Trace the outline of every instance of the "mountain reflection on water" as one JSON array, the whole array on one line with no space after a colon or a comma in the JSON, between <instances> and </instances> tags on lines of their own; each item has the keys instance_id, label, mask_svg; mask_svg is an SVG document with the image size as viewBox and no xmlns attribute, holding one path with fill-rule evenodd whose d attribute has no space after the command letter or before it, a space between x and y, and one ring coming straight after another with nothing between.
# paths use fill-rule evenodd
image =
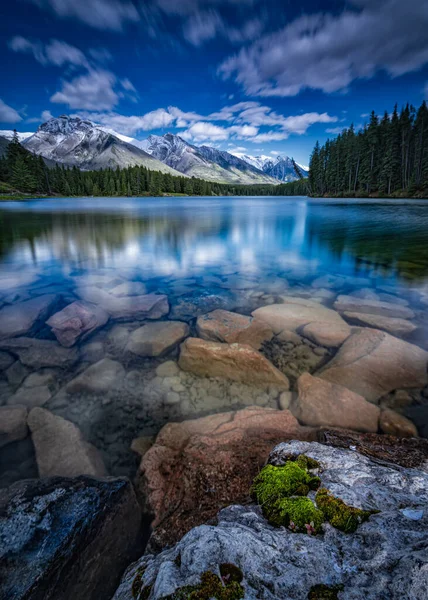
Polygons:
<instances>
[{"instance_id":1,"label":"mountain reflection on water","mask_svg":"<svg viewBox=\"0 0 428 600\"><path fill-rule=\"evenodd\" d=\"M367 201L311 200L304 198L101 198L36 200L28 202L7 202L0 204L0 319L5 311L16 310L18 322L27 319L24 301L55 298L49 316L78 300L102 305L112 294L124 292L126 302L136 294L154 293L167 295L169 314L162 313L162 320L187 321L191 337L196 335L195 318L219 308L247 315L258 308L284 302L284 296L319 302L331 308L339 296L363 302L367 299L383 304L371 323L348 315L350 325L381 327L382 310L405 317L391 324L403 329L406 341L428 350L428 205L422 201ZM138 458L129 450L134 437L155 435L165 423L254 405L276 408L281 405L276 387L258 388L242 382L201 377L177 367L178 348L160 356L137 355L127 347L132 335L143 326L139 316L117 315L106 307L106 319L89 338L80 337L71 350L75 357L72 364L52 364L36 350L48 340L54 355L62 350L44 316L12 336L24 336L24 343L34 344L22 360L16 339L0 330L0 404L38 405L78 426L84 437L101 451L109 474L134 476ZM294 400L297 380L305 372L316 373L333 358L338 348L298 335L299 328L286 341L279 336L263 345L260 351L289 379ZM428 437L428 386L421 388L421 378L410 392L392 387L381 401L413 420L422 436ZM33 446L28 438L0 449L0 487L18 479L37 476ZM83 391L72 382L103 361L119 374L100 396L97 373ZM0 325L11 330L7 317Z\"/></svg>"},{"instance_id":2,"label":"mountain reflection on water","mask_svg":"<svg viewBox=\"0 0 428 600\"><path fill-rule=\"evenodd\" d=\"M216 265L232 262L241 269L303 268L312 273L321 270L337 273L356 274L373 273L391 283L422 282L428 275L428 210L423 202L359 202L267 198L142 199L70 199L35 201L24 203L4 203L0 212L0 259L6 268L24 268L28 266L67 268L80 265L87 269L104 267L136 267L152 276L185 275L195 268L208 269Z\"/></svg>"}]
</instances>

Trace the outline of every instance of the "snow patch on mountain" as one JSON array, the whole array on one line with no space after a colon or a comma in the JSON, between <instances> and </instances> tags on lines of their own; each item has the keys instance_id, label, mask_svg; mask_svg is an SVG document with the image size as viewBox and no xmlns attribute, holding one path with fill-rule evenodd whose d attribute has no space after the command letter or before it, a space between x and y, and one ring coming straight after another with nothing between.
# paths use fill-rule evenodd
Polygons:
<instances>
[{"instance_id":1,"label":"snow patch on mountain","mask_svg":"<svg viewBox=\"0 0 428 600\"><path fill-rule=\"evenodd\" d=\"M12 140L14 135L14 131L12 130L0 130L0 136L5 138L9 140ZM19 142L23 142L26 139L30 137L35 133L33 132L17 132Z\"/></svg>"}]
</instances>

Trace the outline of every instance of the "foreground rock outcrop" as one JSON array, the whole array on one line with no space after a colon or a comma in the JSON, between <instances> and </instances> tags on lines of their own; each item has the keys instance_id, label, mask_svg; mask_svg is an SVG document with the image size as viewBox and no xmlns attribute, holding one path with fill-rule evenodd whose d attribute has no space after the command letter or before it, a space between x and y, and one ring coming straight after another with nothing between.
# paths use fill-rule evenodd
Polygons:
<instances>
[{"instance_id":1,"label":"foreground rock outcrop","mask_svg":"<svg viewBox=\"0 0 428 600\"><path fill-rule=\"evenodd\" d=\"M179 365L182 370L191 372L199 376L220 377L248 384L263 386L271 384L285 390L289 388L288 379L261 354L252 347L246 344L230 344L210 342L196 338L188 338L181 346L180 352Z\"/></svg>"},{"instance_id":2,"label":"foreground rock outcrop","mask_svg":"<svg viewBox=\"0 0 428 600\"><path fill-rule=\"evenodd\" d=\"M138 483L139 492L146 501L155 518L153 525L152 546L159 547L174 543L192 527L200 524L213 517L219 509L233 502L242 502L247 500L252 479L264 464L273 445L285 439L315 439L315 429L301 427L289 411L252 407L229 413L222 413L180 423L169 423L160 432L154 445L145 453L141 462Z\"/></svg>"},{"instance_id":3,"label":"foreground rock outcrop","mask_svg":"<svg viewBox=\"0 0 428 600\"><path fill-rule=\"evenodd\" d=\"M76 479L54 478L42 480L27 480L0 491L0 598L7 600L96 600L110 598L117 586L124 568L134 559L140 533L141 513L130 482L123 479L112 479L101 481L87 477L80 477Z\"/></svg>"},{"instance_id":4,"label":"foreground rock outcrop","mask_svg":"<svg viewBox=\"0 0 428 600\"><path fill-rule=\"evenodd\" d=\"M147 554L127 570L113 600L130 600L134 597L155 600L186 597L184 591L209 589L209 584L224 591L221 597L251 600L334 598L342 600L416 600L425 596L428 579L428 539L426 535L428 524L428 474L418 470L379 464L353 451L304 442L280 443L268 458L271 465L280 466L302 454L319 462L320 484L351 507L368 511L352 533L345 533L325 520L319 534L315 535L312 525L308 524L307 533L297 533L293 523L286 527L274 527L267 522L258 506L232 506L220 512L216 522L195 527L175 546L156 555Z\"/></svg>"}]
</instances>

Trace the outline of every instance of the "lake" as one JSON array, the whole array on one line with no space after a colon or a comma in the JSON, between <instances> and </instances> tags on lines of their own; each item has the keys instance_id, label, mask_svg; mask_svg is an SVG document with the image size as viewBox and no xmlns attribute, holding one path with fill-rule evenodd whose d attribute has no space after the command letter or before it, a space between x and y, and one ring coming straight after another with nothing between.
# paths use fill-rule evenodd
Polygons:
<instances>
[{"instance_id":1,"label":"lake","mask_svg":"<svg viewBox=\"0 0 428 600\"><path fill-rule=\"evenodd\" d=\"M197 337L196 318L219 309L247 315L260 308L288 302L292 298L330 308L334 305L352 327L387 329L414 346L428 350L428 203L423 201L321 200L298 197L202 198L71 198L0 203L0 404L40 406L76 424L86 439L101 451L110 474L134 476L138 458L129 448L134 437L155 435L165 423L251 405L278 408L280 390L227 379L208 378L176 367L179 344L186 335ZM290 381L293 402L299 374L324 369L340 347L321 343L319 333L305 338L298 327L291 336L277 335L261 344L260 350ZM404 391L392 389L375 403L392 408L413 420L422 436L428 437L428 389L417 380ZM36 474L33 449L28 438L0 449L0 477L2 485ZM146 323L180 322L171 347L163 338L152 343L135 333ZM91 314L61 312L76 301L83 302ZM86 370L106 359L110 360L92 374ZM72 333L83 319L84 331ZM167 297L156 305L153 294Z\"/></svg>"}]
</instances>

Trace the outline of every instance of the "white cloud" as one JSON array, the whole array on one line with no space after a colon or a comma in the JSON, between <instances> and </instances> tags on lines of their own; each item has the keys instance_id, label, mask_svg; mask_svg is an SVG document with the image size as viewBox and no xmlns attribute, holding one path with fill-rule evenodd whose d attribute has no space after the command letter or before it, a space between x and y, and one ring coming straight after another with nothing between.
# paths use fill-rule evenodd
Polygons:
<instances>
[{"instance_id":1,"label":"white cloud","mask_svg":"<svg viewBox=\"0 0 428 600\"><path fill-rule=\"evenodd\" d=\"M186 131L180 134L183 138L194 142L213 141L215 142L227 140L230 134L228 130L222 127L206 122L195 122Z\"/></svg>"},{"instance_id":2,"label":"white cloud","mask_svg":"<svg viewBox=\"0 0 428 600\"><path fill-rule=\"evenodd\" d=\"M280 155L280 152L272 150L270 153L271 155L276 156Z\"/></svg>"},{"instance_id":3,"label":"white cloud","mask_svg":"<svg viewBox=\"0 0 428 600\"><path fill-rule=\"evenodd\" d=\"M263 143L275 141L280 141L285 140L289 137L289 133L278 131L270 131L259 134L250 140L254 143Z\"/></svg>"},{"instance_id":4,"label":"white cloud","mask_svg":"<svg viewBox=\"0 0 428 600\"><path fill-rule=\"evenodd\" d=\"M326 133L335 134L335 135L338 134L343 133L341 132L345 129L342 127L336 127L334 128L328 128L326 129Z\"/></svg>"},{"instance_id":5,"label":"white cloud","mask_svg":"<svg viewBox=\"0 0 428 600\"><path fill-rule=\"evenodd\" d=\"M97 112L80 112L76 115L86 120L87 119L123 134L134 136L139 131L148 131L167 127L171 125L175 118L164 109L158 109L140 116L130 116L122 115L112 112L107 112L103 113Z\"/></svg>"},{"instance_id":6,"label":"white cloud","mask_svg":"<svg viewBox=\"0 0 428 600\"><path fill-rule=\"evenodd\" d=\"M88 74L82 75L75 78L70 81L64 81L61 90L55 93L50 99L51 102L56 103L65 104L74 109L99 110L110 110L118 103L119 99L118 95L114 89L116 82L116 78L112 72L100 70L101 71L91 70Z\"/></svg>"},{"instance_id":7,"label":"white cloud","mask_svg":"<svg viewBox=\"0 0 428 600\"><path fill-rule=\"evenodd\" d=\"M2 100L0 98L0 122L5 123L15 123L19 122L23 119L15 109L8 105Z\"/></svg>"},{"instance_id":8,"label":"white cloud","mask_svg":"<svg viewBox=\"0 0 428 600\"><path fill-rule=\"evenodd\" d=\"M264 27L264 23L262 19L256 17L244 22L240 27L230 26L225 20L216 10L210 9L194 13L185 22L183 28L183 36L187 41L195 46L199 46L205 42L212 40L218 36L224 37L233 43L242 43L249 40L253 40L259 36Z\"/></svg>"},{"instance_id":9,"label":"white cloud","mask_svg":"<svg viewBox=\"0 0 428 600\"><path fill-rule=\"evenodd\" d=\"M54 118L50 111L49 110L45 110L41 113L40 117L36 117L30 118L25 121L28 123L38 123L42 122L43 123L53 118Z\"/></svg>"},{"instance_id":10,"label":"white cloud","mask_svg":"<svg viewBox=\"0 0 428 600\"><path fill-rule=\"evenodd\" d=\"M83 52L77 48L57 39L52 40L47 44L42 44L39 40L33 41L21 36L15 36L10 40L9 45L10 49L16 52L31 53L37 61L43 65L51 64L59 67L68 64L78 66L89 67L88 61Z\"/></svg>"},{"instance_id":11,"label":"white cloud","mask_svg":"<svg viewBox=\"0 0 428 600\"><path fill-rule=\"evenodd\" d=\"M344 90L356 79L371 78L379 71L386 71L392 78L417 70L428 63L428 3L420 0L379 0L375 2L368 0L350 0L348 9L336 15L322 13L302 16L288 24L278 32L267 34L247 48L241 49L239 53L227 59L220 67L219 72L226 78L234 77L235 81L241 85L249 95L272 96L293 96L306 88L319 89L327 93Z\"/></svg>"},{"instance_id":12,"label":"white cloud","mask_svg":"<svg viewBox=\"0 0 428 600\"><path fill-rule=\"evenodd\" d=\"M118 31L122 30L125 23L139 21L140 16L134 4L130 1L114 0L27 0L42 8L51 10L58 16L62 18L75 18L95 28L103 30L114 30Z\"/></svg>"},{"instance_id":13,"label":"white cloud","mask_svg":"<svg viewBox=\"0 0 428 600\"><path fill-rule=\"evenodd\" d=\"M252 138L258 134L258 128L251 125L234 125L228 129L230 133L234 133L239 138Z\"/></svg>"}]
</instances>

